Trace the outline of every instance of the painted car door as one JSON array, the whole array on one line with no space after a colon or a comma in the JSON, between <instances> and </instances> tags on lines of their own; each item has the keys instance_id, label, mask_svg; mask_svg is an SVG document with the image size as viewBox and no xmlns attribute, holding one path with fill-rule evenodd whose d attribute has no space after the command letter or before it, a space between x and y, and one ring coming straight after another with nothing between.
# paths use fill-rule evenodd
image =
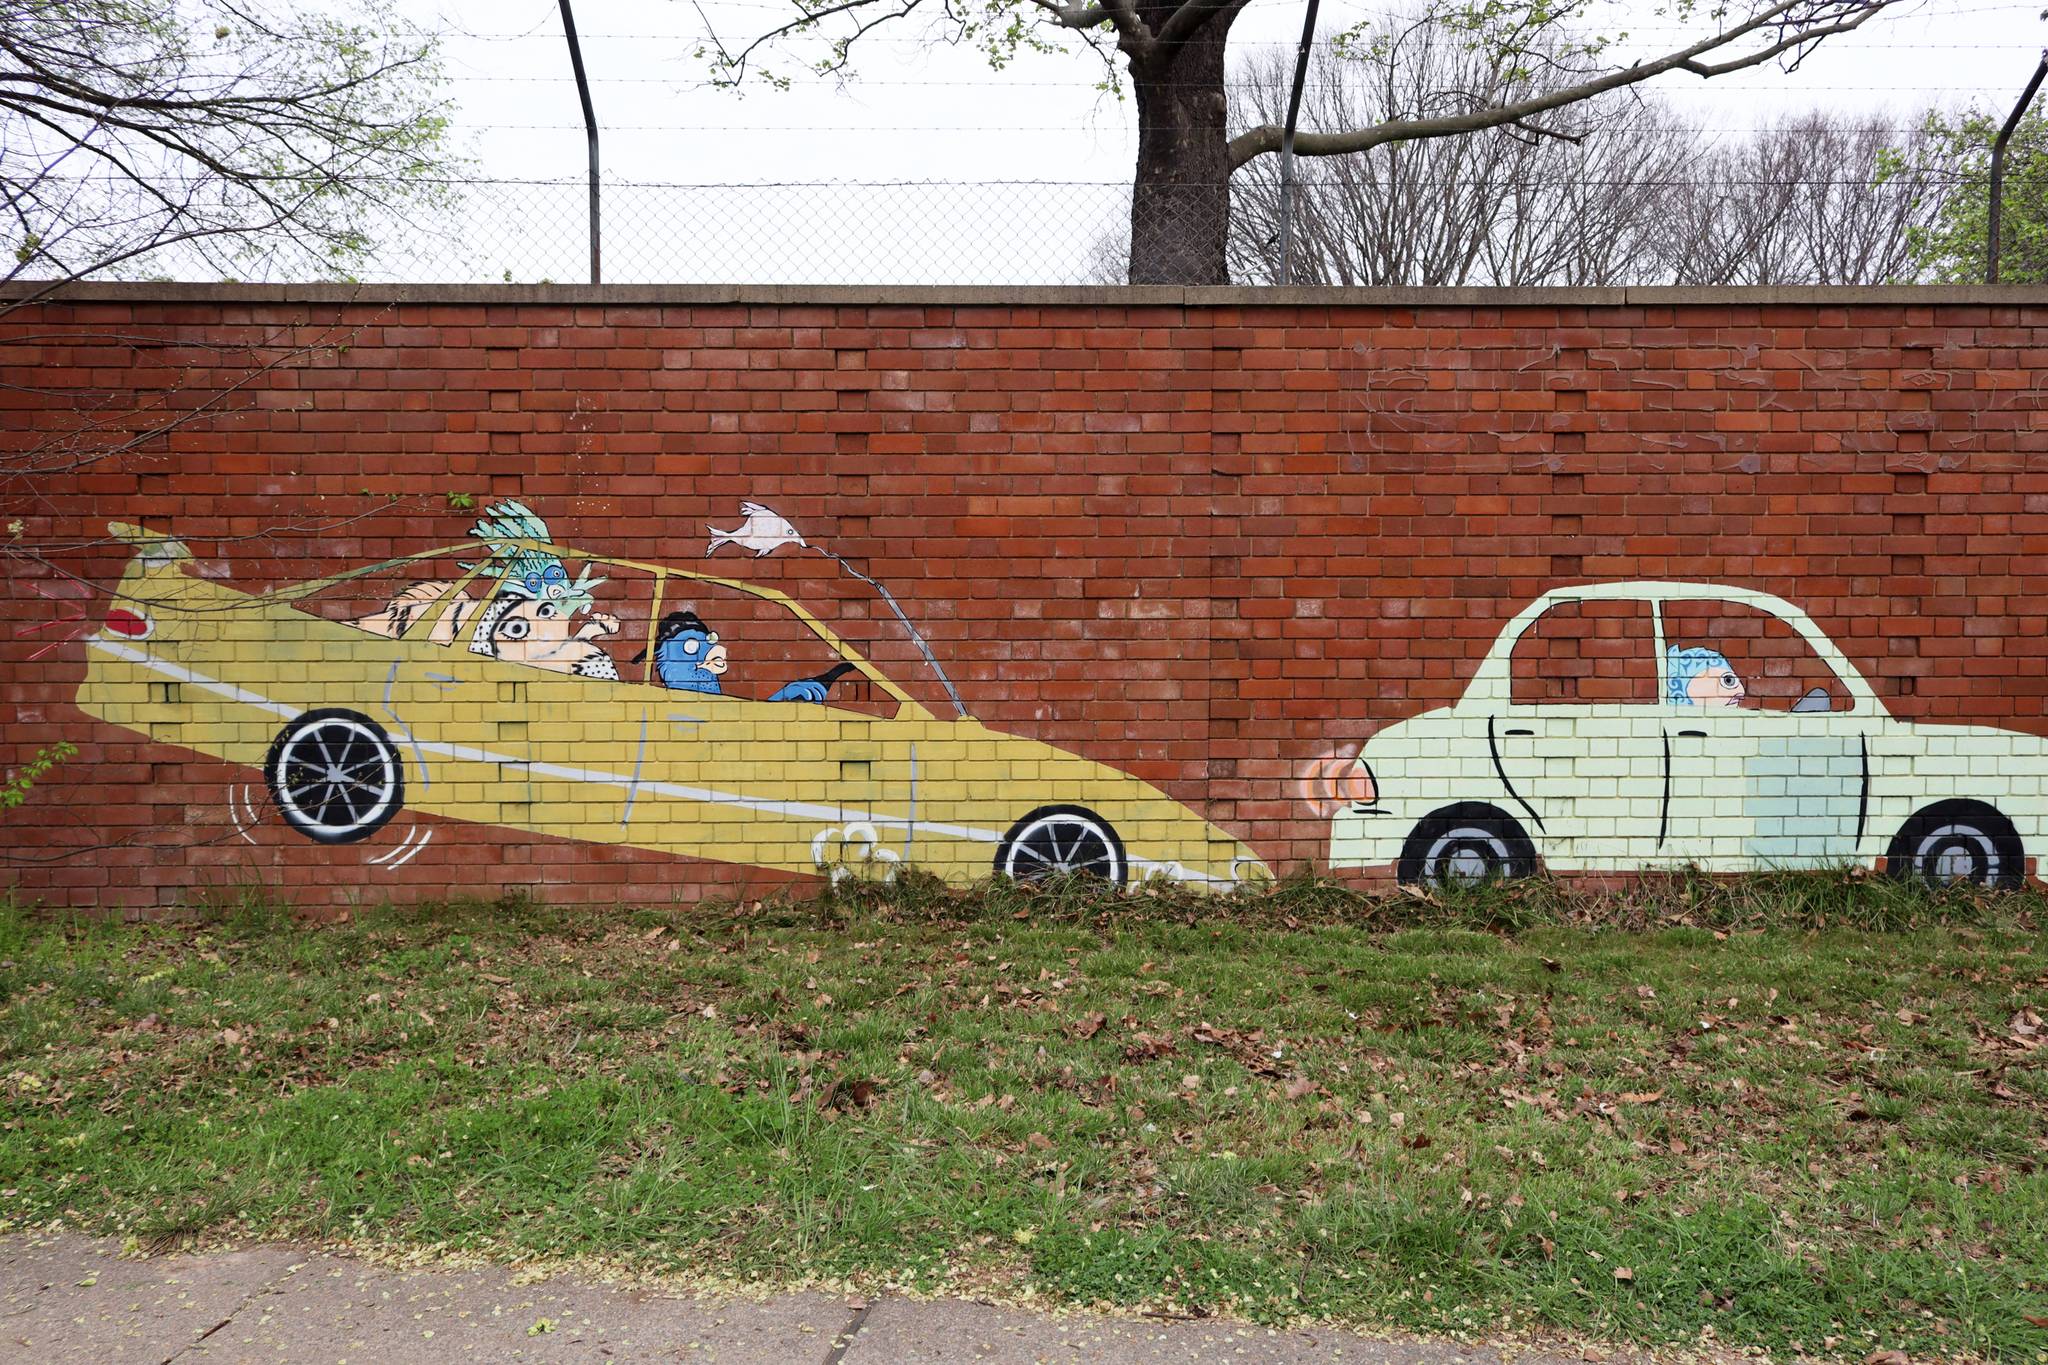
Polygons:
<instances>
[{"instance_id":1,"label":"painted car door","mask_svg":"<svg viewBox=\"0 0 2048 1365\"><path fill-rule=\"evenodd\" d=\"M1722 872L1838 865L1854 859L1867 806L1867 724L1851 717L1735 709L1683 714L1675 707L1667 722L1670 738L1669 854L1676 859Z\"/></svg>"},{"instance_id":2,"label":"painted car door","mask_svg":"<svg viewBox=\"0 0 2048 1365\"><path fill-rule=\"evenodd\" d=\"M1749 604L1709 601L1660 603L1667 653L1667 700L1664 724L1669 744L1666 852L1672 859L1723 872L1842 864L1854 859L1868 804L1868 738L1876 717L1856 710L1847 689L1791 626Z\"/></svg>"}]
</instances>

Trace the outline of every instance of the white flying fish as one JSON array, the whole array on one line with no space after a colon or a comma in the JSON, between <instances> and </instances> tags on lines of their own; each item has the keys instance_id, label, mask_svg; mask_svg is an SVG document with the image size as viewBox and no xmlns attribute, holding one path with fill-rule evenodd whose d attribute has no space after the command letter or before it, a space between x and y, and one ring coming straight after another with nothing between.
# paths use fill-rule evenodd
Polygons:
<instances>
[{"instance_id":1,"label":"white flying fish","mask_svg":"<svg viewBox=\"0 0 2048 1365\"><path fill-rule=\"evenodd\" d=\"M757 503L747 502L742 504L743 523L733 530L723 531L708 525L706 529L713 534L706 551L707 558L723 544L731 544L754 551L757 557L764 556L781 546L793 543L807 548L807 543L789 521L769 508Z\"/></svg>"}]
</instances>

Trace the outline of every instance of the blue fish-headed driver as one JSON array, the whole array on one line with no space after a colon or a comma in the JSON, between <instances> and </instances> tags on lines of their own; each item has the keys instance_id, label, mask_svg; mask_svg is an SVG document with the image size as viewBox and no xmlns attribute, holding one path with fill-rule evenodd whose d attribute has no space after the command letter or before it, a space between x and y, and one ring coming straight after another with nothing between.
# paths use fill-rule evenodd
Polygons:
<instances>
[{"instance_id":1,"label":"blue fish-headed driver","mask_svg":"<svg viewBox=\"0 0 2048 1365\"><path fill-rule=\"evenodd\" d=\"M663 686L675 690L717 695L721 693L720 679L729 667L728 652L716 632L709 630L695 611L685 610L667 614L661 623L654 652L655 670Z\"/></svg>"},{"instance_id":2,"label":"blue fish-headed driver","mask_svg":"<svg viewBox=\"0 0 2048 1365\"><path fill-rule=\"evenodd\" d=\"M658 628L653 659L656 676L668 689L712 695L722 695L721 678L729 669L729 654L716 632L709 629L693 609L668 612ZM854 669L851 663L842 663L814 677L798 679L783 685L767 699L772 702L824 702L832 682Z\"/></svg>"}]
</instances>

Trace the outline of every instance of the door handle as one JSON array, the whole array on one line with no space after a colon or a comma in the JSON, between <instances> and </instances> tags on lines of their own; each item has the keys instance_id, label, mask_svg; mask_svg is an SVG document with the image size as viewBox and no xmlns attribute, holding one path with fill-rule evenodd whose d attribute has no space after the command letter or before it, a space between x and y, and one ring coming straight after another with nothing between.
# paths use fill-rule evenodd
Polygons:
<instances>
[{"instance_id":1,"label":"door handle","mask_svg":"<svg viewBox=\"0 0 2048 1365\"><path fill-rule=\"evenodd\" d=\"M1504 732L1507 737L1533 737L1535 731L1525 728L1510 728Z\"/></svg>"},{"instance_id":2,"label":"door handle","mask_svg":"<svg viewBox=\"0 0 2048 1365\"><path fill-rule=\"evenodd\" d=\"M1697 729L1683 729L1677 732L1680 738L1690 738L1705 739L1709 737L1708 732Z\"/></svg>"}]
</instances>

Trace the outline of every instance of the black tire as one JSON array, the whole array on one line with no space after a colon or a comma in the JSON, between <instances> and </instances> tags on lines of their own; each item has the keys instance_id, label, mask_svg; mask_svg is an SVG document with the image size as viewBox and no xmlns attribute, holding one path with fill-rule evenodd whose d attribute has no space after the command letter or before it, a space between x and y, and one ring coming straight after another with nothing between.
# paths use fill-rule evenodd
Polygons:
<instances>
[{"instance_id":1,"label":"black tire","mask_svg":"<svg viewBox=\"0 0 2048 1365\"><path fill-rule=\"evenodd\" d=\"M404 769L400 754L379 725L359 713L338 707L312 710L287 723L269 749L264 771L270 795L286 824L312 840L330 844L355 843L372 836L404 806Z\"/></svg>"},{"instance_id":2,"label":"black tire","mask_svg":"<svg viewBox=\"0 0 2048 1365\"><path fill-rule=\"evenodd\" d=\"M1129 862L1120 839L1107 821L1083 807L1068 805L1052 805L1036 809L1015 823L999 845L994 864L995 871L1017 882L1039 881L1063 873L1100 876L1120 888L1129 881Z\"/></svg>"},{"instance_id":3,"label":"black tire","mask_svg":"<svg viewBox=\"0 0 2048 1365\"><path fill-rule=\"evenodd\" d=\"M1405 885L1456 885L1533 875L1538 867L1534 848L1519 824L1504 812L1483 802L1462 802L1440 809L1419 822L1405 843L1397 868L1398 881Z\"/></svg>"},{"instance_id":4,"label":"black tire","mask_svg":"<svg viewBox=\"0 0 2048 1365\"><path fill-rule=\"evenodd\" d=\"M1936 802L1913 815L1894 837L1886 856L1886 873L1896 879L1918 878L1936 888L1959 881L2007 889L2021 887L2025 873L2025 850L2011 822L1990 805L1964 798Z\"/></svg>"}]
</instances>

